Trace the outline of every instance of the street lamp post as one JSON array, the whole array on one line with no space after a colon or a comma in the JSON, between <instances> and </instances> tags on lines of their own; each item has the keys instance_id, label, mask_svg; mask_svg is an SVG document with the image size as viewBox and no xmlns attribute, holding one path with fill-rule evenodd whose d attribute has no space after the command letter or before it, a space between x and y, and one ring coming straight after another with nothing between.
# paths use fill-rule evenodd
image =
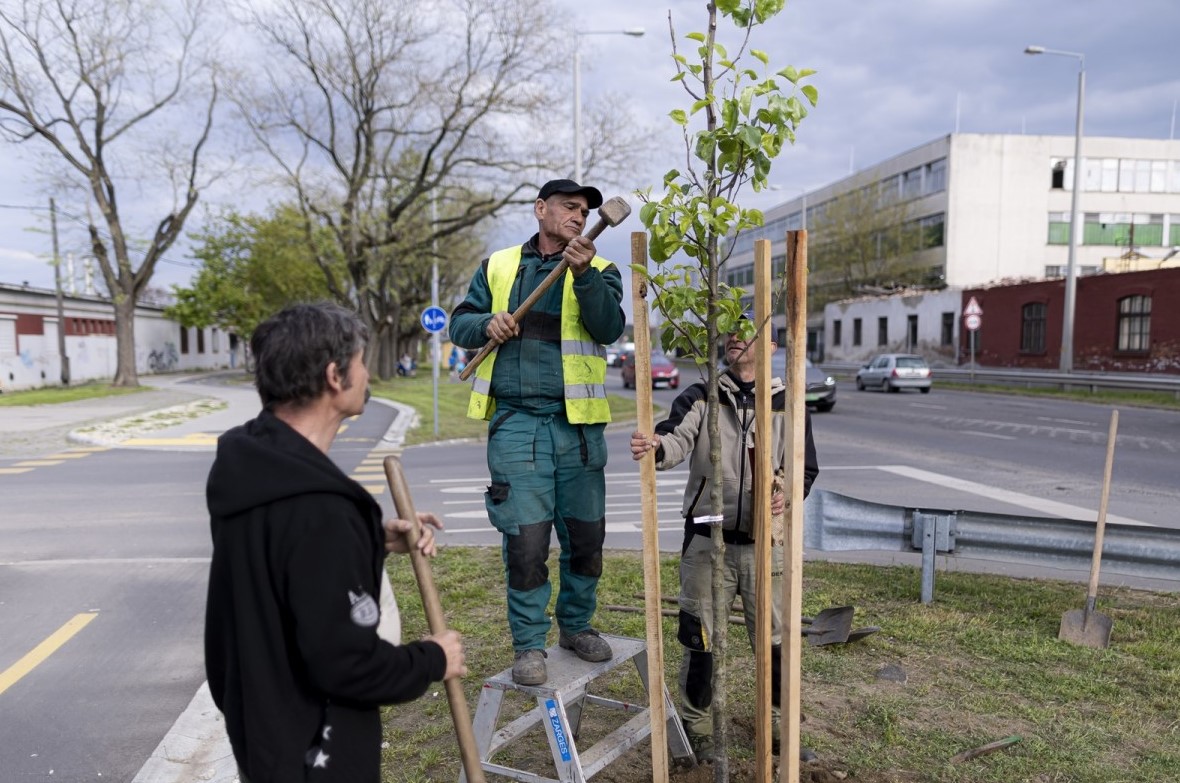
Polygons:
<instances>
[{"instance_id":1,"label":"street lamp post","mask_svg":"<svg viewBox=\"0 0 1180 783\"><path fill-rule=\"evenodd\" d=\"M625 35L635 37L642 37L645 33L644 28L630 28L619 30L581 31L576 32L573 73L574 103L574 180L582 185L583 163L581 109L581 85L580 66L581 60L580 41L583 36L592 35Z\"/></svg>"},{"instance_id":2,"label":"street lamp post","mask_svg":"<svg viewBox=\"0 0 1180 783\"><path fill-rule=\"evenodd\" d=\"M1078 84L1072 190L1071 199L1071 216L1069 236L1060 364L1060 371L1066 373L1073 371L1073 340L1077 279L1077 244L1080 227L1079 214L1079 194L1082 187L1081 153L1083 129L1085 76L1084 53L1050 49L1040 46L1027 46L1024 52L1031 55L1048 54L1075 58L1079 61Z\"/></svg>"}]
</instances>

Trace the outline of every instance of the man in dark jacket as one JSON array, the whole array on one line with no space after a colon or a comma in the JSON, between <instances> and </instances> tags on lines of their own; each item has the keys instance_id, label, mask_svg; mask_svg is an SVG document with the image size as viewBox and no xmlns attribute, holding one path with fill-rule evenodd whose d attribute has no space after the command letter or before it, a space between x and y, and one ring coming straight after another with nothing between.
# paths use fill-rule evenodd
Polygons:
<instances>
[{"instance_id":1,"label":"man in dark jacket","mask_svg":"<svg viewBox=\"0 0 1180 783\"><path fill-rule=\"evenodd\" d=\"M343 419L361 414L367 397L368 373L362 358L368 331L354 314L331 304L291 306L257 327L251 342L263 410L257 418L222 435L207 487L213 542L205 631L206 670L213 699L225 716L227 732L244 782L332 781L374 783L380 779L380 705L408 701L423 694L431 682L466 674L459 634L452 631L409 644L394 644L378 638L380 583L386 551L406 551L406 520L383 521L380 507L365 489L349 478L326 456ZM419 546L424 554L434 554L434 534L424 526ZM420 520L438 526L431 514Z\"/></svg>"},{"instance_id":2,"label":"man in dark jacket","mask_svg":"<svg viewBox=\"0 0 1180 783\"><path fill-rule=\"evenodd\" d=\"M725 339L728 368L719 380L719 428L723 498L723 518L715 525L702 520L712 515L711 494L715 478L710 458L711 446L706 417L706 384L697 382L674 400L669 418L656 426L656 432L649 436L637 431L631 436L631 453L636 461L655 448L657 470L671 469L687 459L690 465L682 509L686 527L680 568L679 625L678 638L684 649L679 675L681 715L691 744L699 760L712 760L713 744L711 635L714 616L712 590L712 535L720 533L726 543L722 607L728 607L736 595L741 595L751 646L756 640L753 473L751 458L755 444L755 364L754 347L757 340L744 341L735 333ZM776 745L779 732L782 548L772 546L772 721ZM784 469L787 451L785 440L785 388L780 378L771 380L771 452L774 470ZM809 415L805 417L804 497L808 494L819 471ZM770 499L772 516L782 515L785 507L785 495L777 490Z\"/></svg>"}]
</instances>

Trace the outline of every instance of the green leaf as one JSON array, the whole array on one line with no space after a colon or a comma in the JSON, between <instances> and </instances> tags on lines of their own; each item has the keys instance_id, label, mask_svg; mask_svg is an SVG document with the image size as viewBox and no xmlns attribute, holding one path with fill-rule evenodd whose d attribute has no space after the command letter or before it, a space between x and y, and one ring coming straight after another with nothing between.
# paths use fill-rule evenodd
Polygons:
<instances>
[{"instance_id":1,"label":"green leaf","mask_svg":"<svg viewBox=\"0 0 1180 783\"><path fill-rule=\"evenodd\" d=\"M755 57L759 60L765 65L769 65L769 57L764 51L756 49L751 49L750 51L751 55Z\"/></svg>"},{"instance_id":2,"label":"green leaf","mask_svg":"<svg viewBox=\"0 0 1180 783\"><path fill-rule=\"evenodd\" d=\"M690 109L690 114L695 114L702 109L710 105L711 101L708 97L698 100L693 103Z\"/></svg>"},{"instance_id":3,"label":"green leaf","mask_svg":"<svg viewBox=\"0 0 1180 783\"><path fill-rule=\"evenodd\" d=\"M685 113L682 109L675 109L668 113L670 117L677 125L683 126L687 124L687 117Z\"/></svg>"},{"instance_id":4,"label":"green leaf","mask_svg":"<svg viewBox=\"0 0 1180 783\"><path fill-rule=\"evenodd\" d=\"M706 38L705 34L698 32L691 32L685 35L686 39L697 41L702 43L705 42Z\"/></svg>"},{"instance_id":5,"label":"green leaf","mask_svg":"<svg viewBox=\"0 0 1180 783\"><path fill-rule=\"evenodd\" d=\"M800 88L801 92L805 95L813 107L817 105L818 97L818 91L813 85L805 85Z\"/></svg>"}]
</instances>

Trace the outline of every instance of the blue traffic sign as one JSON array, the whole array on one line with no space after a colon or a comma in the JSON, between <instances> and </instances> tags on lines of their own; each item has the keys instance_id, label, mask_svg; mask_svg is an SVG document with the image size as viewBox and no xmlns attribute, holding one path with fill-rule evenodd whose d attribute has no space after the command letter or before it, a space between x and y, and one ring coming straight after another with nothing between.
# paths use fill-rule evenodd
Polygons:
<instances>
[{"instance_id":1,"label":"blue traffic sign","mask_svg":"<svg viewBox=\"0 0 1180 783\"><path fill-rule=\"evenodd\" d=\"M429 306L423 310L420 317L420 321L423 327L430 333L437 333L442 331L446 328L447 322L447 314L443 309L437 306Z\"/></svg>"}]
</instances>

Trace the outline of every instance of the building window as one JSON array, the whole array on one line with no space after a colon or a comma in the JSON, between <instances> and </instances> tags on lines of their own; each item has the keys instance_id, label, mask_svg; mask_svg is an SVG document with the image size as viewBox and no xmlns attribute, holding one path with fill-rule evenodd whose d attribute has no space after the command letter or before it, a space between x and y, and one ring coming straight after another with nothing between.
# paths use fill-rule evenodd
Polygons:
<instances>
[{"instance_id":1,"label":"building window","mask_svg":"<svg viewBox=\"0 0 1180 783\"><path fill-rule=\"evenodd\" d=\"M221 350L220 343L220 333L217 328L213 328L211 333L212 341L212 352L217 355Z\"/></svg>"},{"instance_id":2,"label":"building window","mask_svg":"<svg viewBox=\"0 0 1180 783\"><path fill-rule=\"evenodd\" d=\"M205 354L205 349L204 328L196 328L197 348L197 354Z\"/></svg>"},{"instance_id":3,"label":"building window","mask_svg":"<svg viewBox=\"0 0 1180 783\"><path fill-rule=\"evenodd\" d=\"M1048 244L1058 244L1063 245L1068 244L1071 220L1069 212L1050 212L1048 215Z\"/></svg>"},{"instance_id":4,"label":"building window","mask_svg":"<svg viewBox=\"0 0 1180 783\"><path fill-rule=\"evenodd\" d=\"M918 342L918 315L915 314L907 316L907 350L912 351L916 350Z\"/></svg>"},{"instance_id":5,"label":"building window","mask_svg":"<svg viewBox=\"0 0 1180 783\"><path fill-rule=\"evenodd\" d=\"M1041 353L1045 352L1046 305L1042 302L1034 302L1023 305L1022 310L1021 351L1025 353Z\"/></svg>"},{"instance_id":6,"label":"building window","mask_svg":"<svg viewBox=\"0 0 1180 783\"><path fill-rule=\"evenodd\" d=\"M1045 265L1045 278L1061 277L1064 276L1064 267L1060 265Z\"/></svg>"},{"instance_id":7,"label":"building window","mask_svg":"<svg viewBox=\"0 0 1180 783\"><path fill-rule=\"evenodd\" d=\"M945 216L943 212L920 219L919 224L921 233L920 240L922 249L936 248L944 246L944 234Z\"/></svg>"},{"instance_id":8,"label":"building window","mask_svg":"<svg viewBox=\"0 0 1180 783\"><path fill-rule=\"evenodd\" d=\"M922 184L921 180L922 170L920 167L909 170L902 175L902 196L904 200L907 200L919 197L922 193Z\"/></svg>"},{"instance_id":9,"label":"building window","mask_svg":"<svg viewBox=\"0 0 1180 783\"><path fill-rule=\"evenodd\" d=\"M942 158L926 165L923 187L923 193L927 195L945 191L946 187L946 159Z\"/></svg>"},{"instance_id":10,"label":"building window","mask_svg":"<svg viewBox=\"0 0 1180 783\"><path fill-rule=\"evenodd\" d=\"M943 312L941 324L941 346L949 346L953 345L954 338L955 312Z\"/></svg>"},{"instance_id":11,"label":"building window","mask_svg":"<svg viewBox=\"0 0 1180 783\"><path fill-rule=\"evenodd\" d=\"M877 342L878 346L885 346L888 342L888 317L878 317L878 338Z\"/></svg>"},{"instance_id":12,"label":"building window","mask_svg":"<svg viewBox=\"0 0 1180 783\"><path fill-rule=\"evenodd\" d=\"M1105 245L1129 247L1142 246L1152 246L1157 247L1163 244L1163 214L1127 213L1086 213L1084 220L1083 245Z\"/></svg>"},{"instance_id":13,"label":"building window","mask_svg":"<svg viewBox=\"0 0 1180 783\"><path fill-rule=\"evenodd\" d=\"M1151 297L1143 295L1132 295L1118 300L1118 333L1117 350L1129 352L1145 352L1149 349Z\"/></svg>"},{"instance_id":14,"label":"building window","mask_svg":"<svg viewBox=\"0 0 1180 783\"><path fill-rule=\"evenodd\" d=\"M185 327L180 327L180 354L189 354L189 338L188 329Z\"/></svg>"},{"instance_id":15,"label":"building window","mask_svg":"<svg viewBox=\"0 0 1180 783\"><path fill-rule=\"evenodd\" d=\"M1068 163L1066 159L1058 158L1053 158L1051 161L1051 189L1058 190L1066 189L1066 170Z\"/></svg>"},{"instance_id":16,"label":"building window","mask_svg":"<svg viewBox=\"0 0 1180 783\"><path fill-rule=\"evenodd\" d=\"M853 335L852 342L853 346L860 346L862 343L862 318L855 318L853 321Z\"/></svg>"},{"instance_id":17,"label":"building window","mask_svg":"<svg viewBox=\"0 0 1180 783\"><path fill-rule=\"evenodd\" d=\"M832 322L832 346L840 346L842 338L842 321L837 319Z\"/></svg>"},{"instance_id":18,"label":"building window","mask_svg":"<svg viewBox=\"0 0 1180 783\"><path fill-rule=\"evenodd\" d=\"M1180 246L1180 215L1173 214L1175 215L1170 215L1170 224L1169 239L1167 244L1173 247Z\"/></svg>"}]
</instances>

